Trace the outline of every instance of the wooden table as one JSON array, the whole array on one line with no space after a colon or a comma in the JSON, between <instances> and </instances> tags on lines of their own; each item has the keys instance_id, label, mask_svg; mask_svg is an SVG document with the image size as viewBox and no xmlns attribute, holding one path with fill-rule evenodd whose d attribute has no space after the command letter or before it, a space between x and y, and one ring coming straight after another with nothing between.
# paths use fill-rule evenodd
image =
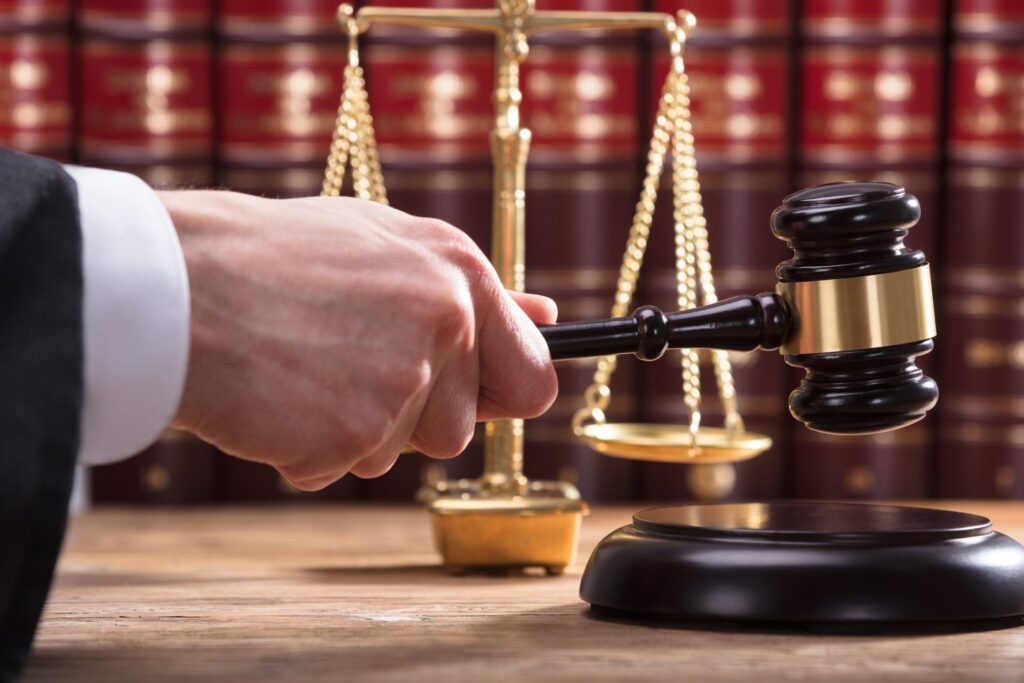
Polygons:
<instances>
[{"instance_id":1,"label":"wooden table","mask_svg":"<svg viewBox=\"0 0 1024 683\"><path fill-rule=\"evenodd\" d=\"M596 620L576 595L582 564L599 537L630 519L629 509L600 509L585 520L580 562L563 578L539 575L449 577L438 566L425 513L415 507L270 507L187 510L96 510L74 521L25 681L144 681L466 681L638 681L642 680L757 681L1024 681L1024 628L962 634L883 636L816 635L800 632L658 627ZM989 515L1003 532L1024 540L1024 504L957 504L953 507Z\"/></svg>"}]
</instances>

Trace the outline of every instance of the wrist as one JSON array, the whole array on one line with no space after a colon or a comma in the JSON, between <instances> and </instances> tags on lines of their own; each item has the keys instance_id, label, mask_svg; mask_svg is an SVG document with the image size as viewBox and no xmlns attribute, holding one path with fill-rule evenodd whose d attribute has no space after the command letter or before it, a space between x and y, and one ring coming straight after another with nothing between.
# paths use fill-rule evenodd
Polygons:
<instances>
[{"instance_id":1,"label":"wrist","mask_svg":"<svg viewBox=\"0 0 1024 683\"><path fill-rule=\"evenodd\" d=\"M169 214L180 242L189 282L190 300L189 354L185 383L180 403L170 426L194 432L201 428L201 418L207 412L203 405L203 378L209 375L211 363L215 355L216 336L212 332L207 302L210 285L212 261L216 250L216 238L222 218L218 209L218 194L230 194L208 191L160 191L157 195Z\"/></svg>"}]
</instances>

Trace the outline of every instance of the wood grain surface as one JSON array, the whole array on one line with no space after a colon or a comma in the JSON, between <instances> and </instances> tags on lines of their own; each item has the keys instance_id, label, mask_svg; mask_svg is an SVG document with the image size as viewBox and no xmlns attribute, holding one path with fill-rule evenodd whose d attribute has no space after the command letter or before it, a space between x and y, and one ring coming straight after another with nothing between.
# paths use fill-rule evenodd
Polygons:
<instances>
[{"instance_id":1,"label":"wood grain surface","mask_svg":"<svg viewBox=\"0 0 1024 683\"><path fill-rule=\"evenodd\" d=\"M73 520L58 574L24 681L118 682L323 681L761 681L1024 681L1024 626L989 632L853 636L814 634L800 631L601 621L577 598L579 575L592 547L604 534L629 521L631 509L600 509L584 520L580 561L564 576L523 575L448 577L432 547L426 514L418 508L345 506L165 510L99 509ZM961 503L940 505L988 515L1004 533L1024 540L1024 504Z\"/></svg>"}]
</instances>

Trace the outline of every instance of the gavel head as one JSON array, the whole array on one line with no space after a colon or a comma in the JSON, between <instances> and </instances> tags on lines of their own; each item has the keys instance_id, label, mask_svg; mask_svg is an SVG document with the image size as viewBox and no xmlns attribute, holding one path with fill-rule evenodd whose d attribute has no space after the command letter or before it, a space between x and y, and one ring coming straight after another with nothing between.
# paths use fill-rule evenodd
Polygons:
<instances>
[{"instance_id":1,"label":"gavel head","mask_svg":"<svg viewBox=\"0 0 1024 683\"><path fill-rule=\"evenodd\" d=\"M795 252L793 258L777 266L778 292L791 313L791 329L781 349L787 363L807 370L804 379L788 400L793 416L813 430L841 434L873 433L895 429L919 421L938 400L938 385L915 365L915 358L932 350L936 332L928 266L924 253L904 246L903 239L921 215L918 200L899 186L880 182L843 182L810 188L788 196L770 218L773 232Z\"/></svg>"}]
</instances>

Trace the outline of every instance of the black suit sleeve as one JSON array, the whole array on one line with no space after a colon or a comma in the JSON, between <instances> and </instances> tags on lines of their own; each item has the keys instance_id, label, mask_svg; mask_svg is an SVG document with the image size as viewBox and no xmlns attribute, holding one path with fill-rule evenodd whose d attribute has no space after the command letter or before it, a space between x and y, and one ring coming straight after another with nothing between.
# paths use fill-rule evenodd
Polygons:
<instances>
[{"instance_id":1,"label":"black suit sleeve","mask_svg":"<svg viewBox=\"0 0 1024 683\"><path fill-rule=\"evenodd\" d=\"M78 443L83 390L82 273L82 245L75 184L57 163L0 149L0 680L14 680L24 663L49 589L64 533Z\"/></svg>"}]
</instances>

